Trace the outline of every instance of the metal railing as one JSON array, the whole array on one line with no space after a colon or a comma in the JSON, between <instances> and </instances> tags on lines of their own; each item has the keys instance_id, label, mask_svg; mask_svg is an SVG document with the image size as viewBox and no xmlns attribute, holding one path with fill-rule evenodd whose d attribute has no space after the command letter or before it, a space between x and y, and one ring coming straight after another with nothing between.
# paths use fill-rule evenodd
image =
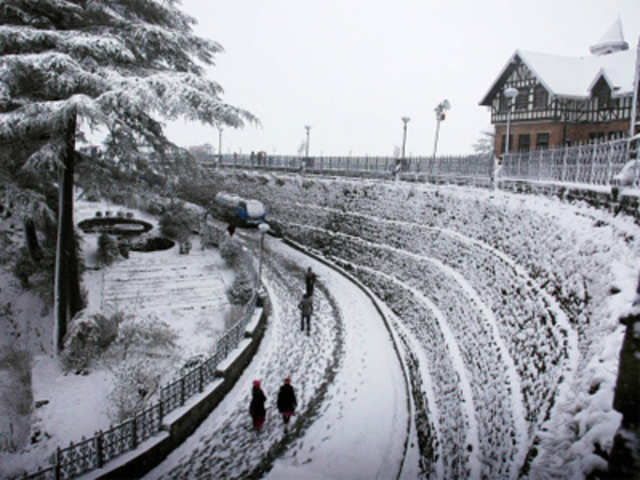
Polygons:
<instances>
[{"instance_id":1,"label":"metal railing","mask_svg":"<svg viewBox=\"0 0 640 480\"><path fill-rule=\"evenodd\" d=\"M391 157L375 157L331 156L309 157L276 155L270 156L232 155L215 156L215 161L203 162L207 166L244 167L294 171L305 171L335 175L391 176L397 173L402 176L422 180L453 177L464 177L485 180L494 176L494 154L476 154L461 156L416 157L399 158ZM582 144L558 148L505 154L495 173L499 178L529 181L551 181L597 185L610 185L618 181L615 177L621 174L628 178L632 178L631 183L637 185L640 178L640 162L632 162L638 147L630 148L629 138Z\"/></svg>"},{"instance_id":2,"label":"metal railing","mask_svg":"<svg viewBox=\"0 0 640 480\"><path fill-rule=\"evenodd\" d=\"M505 154L502 160L499 174L500 178L541 181L552 181L598 185L611 185L615 176L619 174L630 160L629 139L619 139L605 142L588 143L545 150ZM637 182L638 176L637 171L633 183Z\"/></svg>"},{"instance_id":3,"label":"metal railing","mask_svg":"<svg viewBox=\"0 0 640 480\"><path fill-rule=\"evenodd\" d=\"M205 162L205 165L216 166L261 168L279 170L307 171L318 173L345 175L356 174L383 175L391 175L397 170L401 174L407 174L421 176L462 176L489 177L491 173L490 169L492 156L485 154L477 154L461 156L415 157L398 158L394 157L370 156L357 157L351 156L331 156L309 157L275 155L262 157L236 154L237 155L225 155L212 162Z\"/></svg>"},{"instance_id":4,"label":"metal railing","mask_svg":"<svg viewBox=\"0 0 640 480\"><path fill-rule=\"evenodd\" d=\"M241 341L247 326L254 314L257 302L257 292L254 290L252 297L244 307L241 318L225 332L217 342L214 354L179 378L160 388L159 400L123 422L104 431L99 431L89 439L82 438L77 444L72 442L65 448L57 448L51 459L52 465L18 478L33 480L61 480L70 479L101 467L109 461L135 448L142 442L150 438L162 430L163 417L168 413L184 405L189 398L203 391L205 386L212 382L216 377L216 368ZM242 250L240 255L246 255L247 268L255 269L247 251Z\"/></svg>"}]
</instances>

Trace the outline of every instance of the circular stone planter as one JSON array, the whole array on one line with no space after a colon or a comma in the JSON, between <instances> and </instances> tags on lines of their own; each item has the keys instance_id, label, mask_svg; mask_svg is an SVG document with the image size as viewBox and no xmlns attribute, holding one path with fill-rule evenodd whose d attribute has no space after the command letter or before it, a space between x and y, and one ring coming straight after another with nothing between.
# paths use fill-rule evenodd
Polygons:
<instances>
[{"instance_id":1,"label":"circular stone planter","mask_svg":"<svg viewBox=\"0 0 640 480\"><path fill-rule=\"evenodd\" d=\"M132 242L129 249L138 252L149 252L167 250L171 248L175 245L174 241L167 238L161 237L153 237L133 242Z\"/></svg>"},{"instance_id":2,"label":"circular stone planter","mask_svg":"<svg viewBox=\"0 0 640 480\"><path fill-rule=\"evenodd\" d=\"M78 227L86 233L106 233L116 235L130 236L139 235L149 231L154 227L151 223L141 220L127 218L105 217L96 217L84 220L78 223Z\"/></svg>"}]
</instances>

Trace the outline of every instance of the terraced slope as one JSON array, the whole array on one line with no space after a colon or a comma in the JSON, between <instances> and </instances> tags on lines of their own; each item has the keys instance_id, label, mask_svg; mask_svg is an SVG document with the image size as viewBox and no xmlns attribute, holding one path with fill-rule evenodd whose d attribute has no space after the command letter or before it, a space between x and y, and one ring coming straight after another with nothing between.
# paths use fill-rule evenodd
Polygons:
<instances>
[{"instance_id":1,"label":"terraced slope","mask_svg":"<svg viewBox=\"0 0 640 480\"><path fill-rule=\"evenodd\" d=\"M587 210L560 208L560 203L527 206L525 197L503 197L497 203L490 192L440 187L396 185L392 183L238 173L223 179L239 192L267 202L271 216L277 218L291 237L342 264L369 286L397 315L397 327L413 364L413 393L416 404L425 406L427 419L417 419L425 476L444 478L514 478L526 476L532 467L551 470L560 478L575 478L599 463L597 449L613 437L615 421L586 425L573 431L571 415L583 408L594 409L590 418L604 419L609 413L613 387L611 376L595 373L594 364L609 354L619 328L607 305L617 268L630 268L639 242L603 219L591 222ZM582 443L577 462L569 445ZM567 402L577 395L581 399L573 410Z\"/></svg>"}]
</instances>

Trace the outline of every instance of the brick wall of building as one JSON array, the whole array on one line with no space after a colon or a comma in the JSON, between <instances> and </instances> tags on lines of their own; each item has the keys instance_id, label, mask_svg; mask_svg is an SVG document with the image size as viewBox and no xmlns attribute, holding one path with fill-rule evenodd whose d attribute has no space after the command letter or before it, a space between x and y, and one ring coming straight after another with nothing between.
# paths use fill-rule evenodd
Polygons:
<instances>
[{"instance_id":1,"label":"brick wall of building","mask_svg":"<svg viewBox=\"0 0 640 480\"><path fill-rule=\"evenodd\" d=\"M555 147L563 145L565 125L558 122L527 122L525 123L511 123L510 128L510 133L511 139L509 149L512 153L518 151L519 136L522 134L530 134L530 139L529 150L536 150L536 140L539 133L549 133L549 148ZM628 133L629 121L622 121L582 124L566 124L566 140L569 140L573 144L580 142L587 142L590 138L590 134L604 134L607 139L610 132L624 132L625 136ZM495 124L495 132L494 147L496 152L503 152L503 137L506 133L506 124Z\"/></svg>"}]
</instances>

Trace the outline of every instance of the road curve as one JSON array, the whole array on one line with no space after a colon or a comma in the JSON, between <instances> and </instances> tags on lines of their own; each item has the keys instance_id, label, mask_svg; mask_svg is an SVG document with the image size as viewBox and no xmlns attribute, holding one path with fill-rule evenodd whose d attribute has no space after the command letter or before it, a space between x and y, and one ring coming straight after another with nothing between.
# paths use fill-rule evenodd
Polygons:
<instances>
[{"instance_id":1,"label":"road curve","mask_svg":"<svg viewBox=\"0 0 640 480\"><path fill-rule=\"evenodd\" d=\"M403 464L408 431L407 393L402 370L389 333L380 314L369 297L349 279L328 266L301 253L281 242L271 239L269 248L297 262L304 268L310 266L319 276L319 280L335 298L344 320L344 356L335 378L327 392L327 400L320 416L314 422L303 437L295 441L284 455L275 462L273 468L266 478L273 479L321 479L345 478L356 479L397 479Z\"/></svg>"}]
</instances>

